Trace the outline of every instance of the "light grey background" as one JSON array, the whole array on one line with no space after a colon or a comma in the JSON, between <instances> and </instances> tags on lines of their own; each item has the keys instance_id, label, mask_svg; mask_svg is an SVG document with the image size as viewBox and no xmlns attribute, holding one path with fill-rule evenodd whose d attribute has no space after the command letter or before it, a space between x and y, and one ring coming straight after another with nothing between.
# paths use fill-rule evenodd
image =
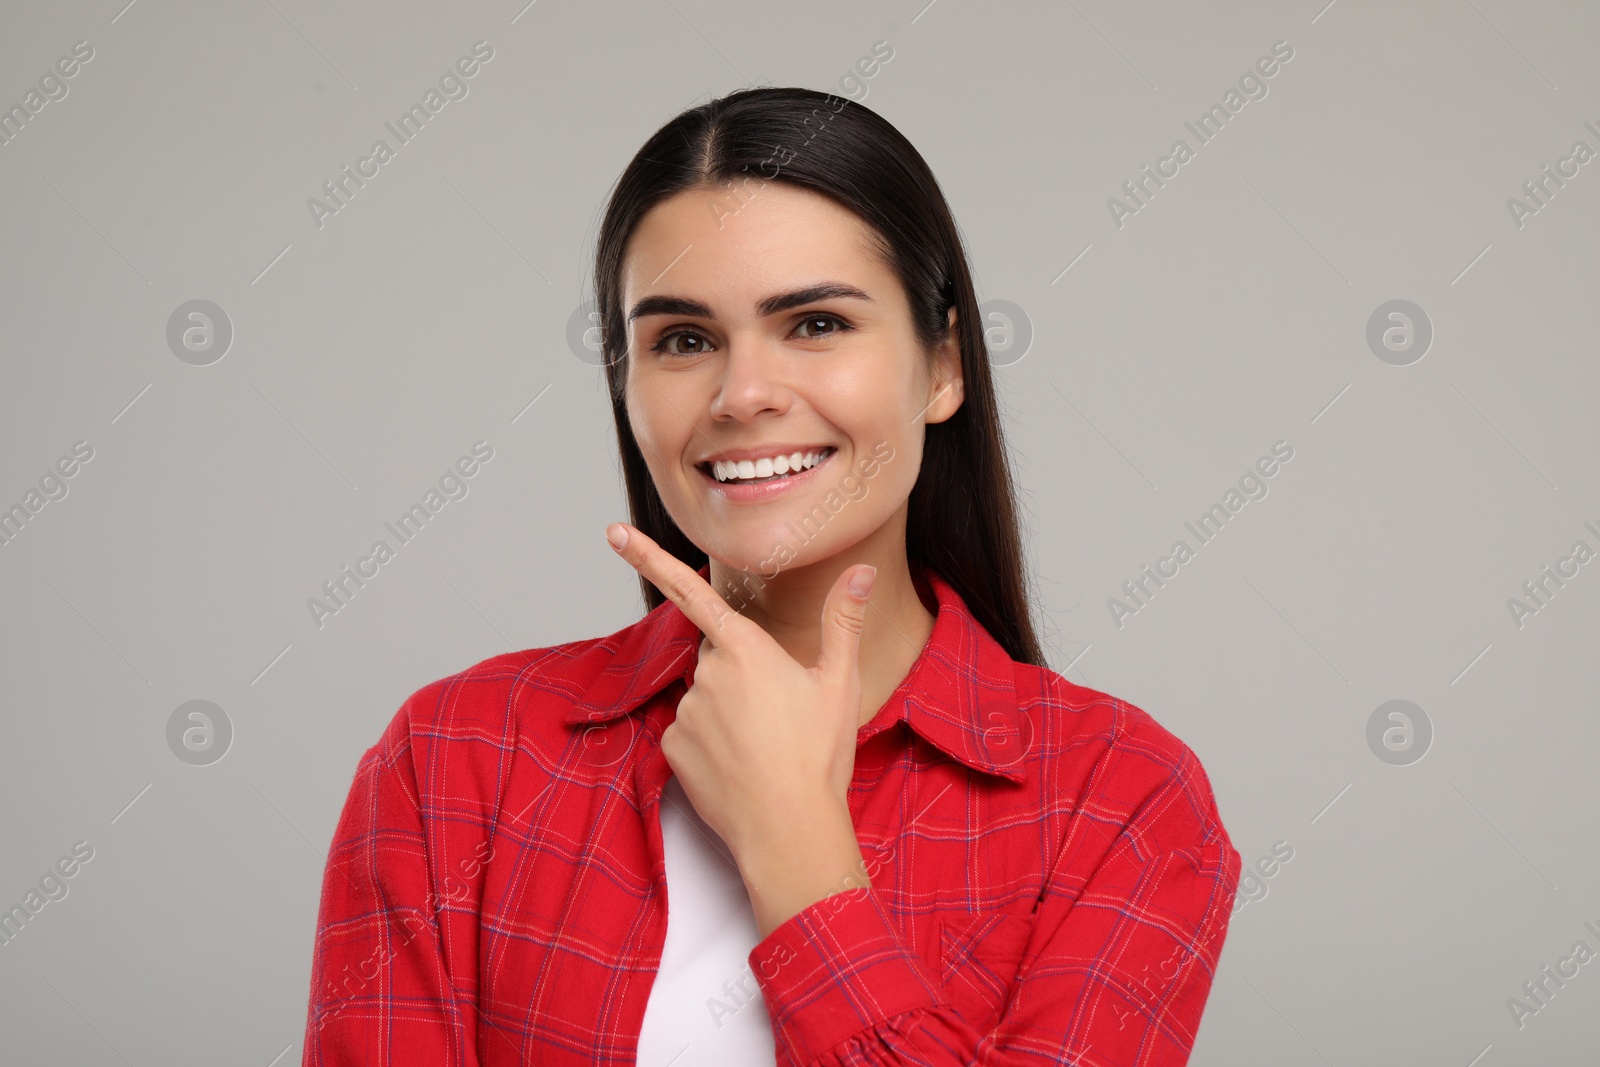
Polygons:
<instances>
[{"instance_id":1,"label":"light grey background","mask_svg":"<svg viewBox=\"0 0 1600 1067\"><path fill-rule=\"evenodd\" d=\"M95 855L0 953L0 1030L7 1063L288 1065L299 1060L323 858L357 761L414 689L493 654L610 633L640 615L636 577L602 541L625 508L602 372L567 344L605 194L641 141L679 109L753 82L830 88L881 39L895 49L863 98L908 135L938 174L969 245L983 300L1011 300L1032 324L1032 346L995 359L1052 667L1145 708L1199 753L1247 864L1285 840L1295 855L1234 918L1193 1064L1572 1064L1600 1049L1600 962L1590 963L1519 1029L1506 1002L1600 923L1600 731L1594 726L1600 563L1590 562L1519 628L1506 601L1600 524L1595 421L1600 160L1590 162L1519 228L1506 202L1580 140L1600 152L1600 8L1579 2L994 4L957 0L777 5L678 0L329 6L294 0L224 5L114 0L87 6L7 4L0 25L0 104L14 104L80 39L95 55L0 153L4 342L0 506L11 507L80 439L95 455L0 553L5 744L0 749L0 907L10 907L80 839ZM306 604L480 439L495 455L428 527L319 630ZM1136 615L1116 626L1106 603L1280 439L1295 458ZM468 86L319 230L306 205L478 41L495 50ZM1295 56L1120 229L1106 202L1162 155L1280 39ZM1368 748L1367 719L1389 699L1415 701L1435 731L1425 759L1393 767ZM1367 347L1368 316L1396 298L1422 307L1435 336L1421 361L1394 367ZM168 316L195 298L223 308L235 337L221 361L194 367L168 348ZM195 767L168 749L168 718L192 699L216 702L234 729L225 758Z\"/></svg>"}]
</instances>

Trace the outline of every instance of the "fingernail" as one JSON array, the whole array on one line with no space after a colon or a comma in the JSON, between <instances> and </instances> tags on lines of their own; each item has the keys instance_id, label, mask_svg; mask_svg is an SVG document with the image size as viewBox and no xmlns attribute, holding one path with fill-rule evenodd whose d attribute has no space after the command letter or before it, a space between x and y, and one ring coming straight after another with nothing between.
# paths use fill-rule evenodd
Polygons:
<instances>
[{"instance_id":1,"label":"fingernail","mask_svg":"<svg viewBox=\"0 0 1600 1067\"><path fill-rule=\"evenodd\" d=\"M860 600L866 600L869 596L875 580L877 567L871 566L863 579L859 571L848 583L850 589Z\"/></svg>"},{"instance_id":2,"label":"fingernail","mask_svg":"<svg viewBox=\"0 0 1600 1067\"><path fill-rule=\"evenodd\" d=\"M626 527L619 523L614 523L607 527L606 536L613 548L620 550L626 545L629 536Z\"/></svg>"}]
</instances>

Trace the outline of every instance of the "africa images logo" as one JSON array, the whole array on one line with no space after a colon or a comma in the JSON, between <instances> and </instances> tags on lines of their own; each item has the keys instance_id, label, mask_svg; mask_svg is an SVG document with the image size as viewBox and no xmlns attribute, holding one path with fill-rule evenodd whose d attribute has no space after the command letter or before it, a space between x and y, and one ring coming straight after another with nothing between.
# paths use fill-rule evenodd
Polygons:
<instances>
[{"instance_id":1,"label":"africa images logo","mask_svg":"<svg viewBox=\"0 0 1600 1067\"><path fill-rule=\"evenodd\" d=\"M381 168L395 158L398 147L408 144L420 134L430 119L439 114L448 102L464 100L470 91L469 82L494 55L494 50L485 40L479 40L473 44L470 55L463 56L438 79L438 88L429 87L420 103L414 103L393 122L385 122L385 128L396 138L397 144L394 148L382 137L373 143L369 155L357 159L353 173L349 164L344 165L339 176L323 182L322 189L327 198L326 202L315 197L307 198L306 205L318 230L324 229L326 216L338 214L364 185L379 174Z\"/></svg>"},{"instance_id":2,"label":"africa images logo","mask_svg":"<svg viewBox=\"0 0 1600 1067\"><path fill-rule=\"evenodd\" d=\"M1185 121L1184 125L1195 138L1197 145L1192 147L1183 137L1174 141L1168 154L1156 159L1154 172L1149 164L1142 165L1140 176L1123 182L1122 189L1128 201L1113 196L1106 200L1112 223L1120 230L1126 225L1125 220L1143 210L1166 183L1180 174L1182 167L1197 157L1198 148L1211 143L1250 102L1265 99L1269 92L1267 81L1276 75L1296 55L1293 48L1285 39L1273 43L1270 55L1263 55L1237 79L1238 89L1230 87L1219 102L1214 104L1193 122Z\"/></svg>"},{"instance_id":3,"label":"africa images logo","mask_svg":"<svg viewBox=\"0 0 1600 1067\"><path fill-rule=\"evenodd\" d=\"M1270 491L1267 479L1274 477L1294 456L1294 448L1283 439L1275 442L1269 455L1263 455L1238 479L1237 488L1230 487L1219 502L1215 503L1195 520L1184 524L1197 543L1193 547L1183 537L1176 540L1166 555L1156 560L1153 572L1147 563L1136 578L1125 581L1122 586L1126 600L1114 596L1107 599L1106 606L1117 629L1123 629L1127 617L1135 615L1148 606L1157 591L1180 573L1180 568L1196 557L1199 547L1209 544L1232 518L1242 511L1248 502L1264 499Z\"/></svg>"}]
</instances>

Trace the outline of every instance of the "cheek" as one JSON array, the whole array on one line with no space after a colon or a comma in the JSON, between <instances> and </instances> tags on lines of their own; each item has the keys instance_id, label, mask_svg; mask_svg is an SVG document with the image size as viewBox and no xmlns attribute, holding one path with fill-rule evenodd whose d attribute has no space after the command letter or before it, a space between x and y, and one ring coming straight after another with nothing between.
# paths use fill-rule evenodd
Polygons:
<instances>
[{"instance_id":1,"label":"cheek","mask_svg":"<svg viewBox=\"0 0 1600 1067\"><path fill-rule=\"evenodd\" d=\"M662 393L645 384L642 392L635 388L634 378L630 377L625 397L626 409L635 440L651 471L656 474L664 467L672 447L672 434L673 418L681 425L683 418L674 416ZM646 395L655 396L655 402L640 399Z\"/></svg>"},{"instance_id":2,"label":"cheek","mask_svg":"<svg viewBox=\"0 0 1600 1067\"><path fill-rule=\"evenodd\" d=\"M922 440L895 425L897 415L853 439L854 454L846 488L846 475L843 470L832 479L845 503L838 516L842 526L856 536L863 536L887 521L908 499L918 479ZM916 430L917 426L907 419L905 429Z\"/></svg>"}]
</instances>

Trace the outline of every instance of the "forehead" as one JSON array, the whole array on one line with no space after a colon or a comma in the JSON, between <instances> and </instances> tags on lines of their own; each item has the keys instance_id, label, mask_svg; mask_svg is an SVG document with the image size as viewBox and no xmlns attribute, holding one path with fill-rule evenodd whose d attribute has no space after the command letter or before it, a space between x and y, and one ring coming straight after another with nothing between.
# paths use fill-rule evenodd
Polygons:
<instances>
[{"instance_id":1,"label":"forehead","mask_svg":"<svg viewBox=\"0 0 1600 1067\"><path fill-rule=\"evenodd\" d=\"M624 308L644 296L666 293L700 298L710 302L728 301L742 313L750 310L754 297L806 284L823 277L853 284L876 295L893 277L872 247L872 231L857 215L823 195L779 182L754 179L737 186L743 199L726 188L685 190L656 205L642 219L628 242L619 279Z\"/></svg>"}]
</instances>

